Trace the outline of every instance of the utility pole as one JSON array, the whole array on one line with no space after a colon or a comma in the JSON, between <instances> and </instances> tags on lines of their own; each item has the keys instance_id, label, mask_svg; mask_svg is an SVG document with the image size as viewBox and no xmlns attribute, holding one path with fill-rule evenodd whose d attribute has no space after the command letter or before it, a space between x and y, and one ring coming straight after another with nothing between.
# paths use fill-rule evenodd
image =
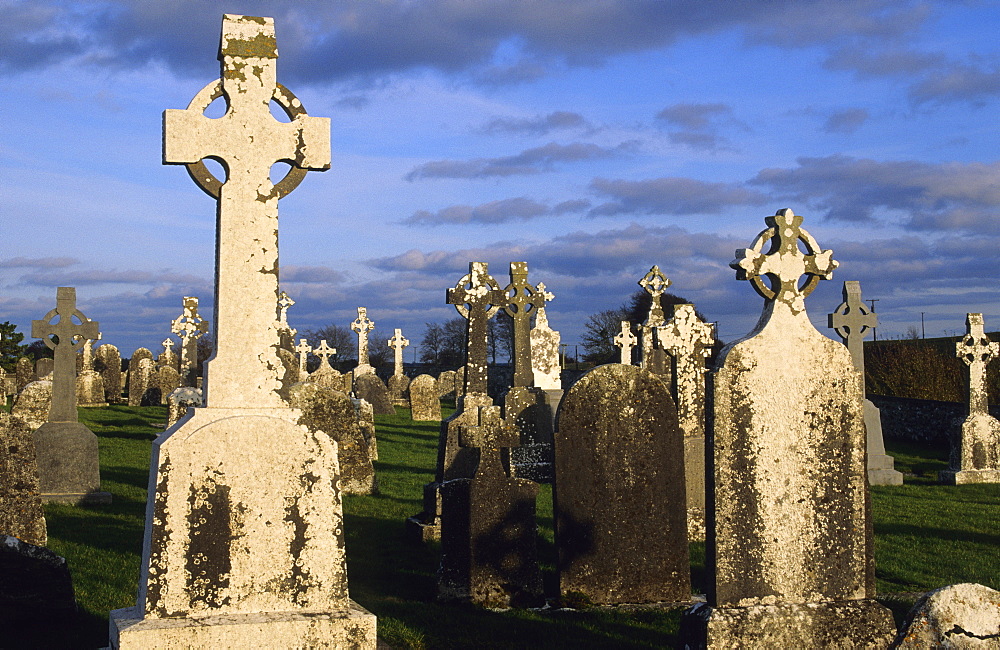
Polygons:
<instances>
[{"instance_id":1,"label":"utility pole","mask_svg":"<svg viewBox=\"0 0 1000 650\"><path fill-rule=\"evenodd\" d=\"M867 299L871 306L871 312L874 313L876 312L874 303L881 299ZM877 328L872 328L873 341L877 341Z\"/></svg>"},{"instance_id":2,"label":"utility pole","mask_svg":"<svg viewBox=\"0 0 1000 650\"><path fill-rule=\"evenodd\" d=\"M925 312L921 312L921 334L922 340L926 338L925 334L925 330L924 317Z\"/></svg>"}]
</instances>

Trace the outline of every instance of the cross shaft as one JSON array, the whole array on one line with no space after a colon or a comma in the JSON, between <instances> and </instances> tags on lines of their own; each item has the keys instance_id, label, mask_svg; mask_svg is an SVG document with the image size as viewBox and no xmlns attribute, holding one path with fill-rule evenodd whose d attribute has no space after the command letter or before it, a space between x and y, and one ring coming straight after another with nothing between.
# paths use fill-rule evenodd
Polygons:
<instances>
[{"instance_id":1,"label":"cross shaft","mask_svg":"<svg viewBox=\"0 0 1000 650\"><path fill-rule=\"evenodd\" d=\"M507 296L488 272L488 264L484 262L470 262L470 272L461 278L455 287L448 289L446 293L447 303L455 306L457 311L467 320L465 390L466 394L487 394L487 322L506 302Z\"/></svg>"},{"instance_id":2,"label":"cross shaft","mask_svg":"<svg viewBox=\"0 0 1000 650\"><path fill-rule=\"evenodd\" d=\"M867 307L861 297L860 281L845 281L843 288L843 302L828 317L828 326L834 329L837 334L843 341L852 355L853 364L857 370L864 372L864 358L863 341L870 331L878 325L878 316Z\"/></svg>"},{"instance_id":3,"label":"cross shaft","mask_svg":"<svg viewBox=\"0 0 1000 650\"><path fill-rule=\"evenodd\" d=\"M505 312L513 318L513 368L514 372L513 387L530 387L533 383L533 374L531 366L530 321L532 314L545 304L545 297L537 292L535 288L528 283L528 262L511 262L510 267L510 282L504 290L507 296Z\"/></svg>"},{"instance_id":4,"label":"cross shaft","mask_svg":"<svg viewBox=\"0 0 1000 650\"><path fill-rule=\"evenodd\" d=\"M76 373L76 353L88 339L97 339L99 335L99 323L89 320L76 306L76 293L74 287L58 287L57 292L57 306L41 319L32 321L32 336L43 340L46 346L54 351L52 398L48 420L54 422L78 422L75 381ZM59 320L52 324L51 320L57 316ZM72 322L75 317L80 324Z\"/></svg>"},{"instance_id":5,"label":"cross shaft","mask_svg":"<svg viewBox=\"0 0 1000 650\"><path fill-rule=\"evenodd\" d=\"M988 393L986 385L986 366L1000 354L1000 343L991 341L985 334L983 317L981 313L967 313L967 333L960 342L956 343L956 355L968 366L969 380L969 415L988 414Z\"/></svg>"}]
</instances>

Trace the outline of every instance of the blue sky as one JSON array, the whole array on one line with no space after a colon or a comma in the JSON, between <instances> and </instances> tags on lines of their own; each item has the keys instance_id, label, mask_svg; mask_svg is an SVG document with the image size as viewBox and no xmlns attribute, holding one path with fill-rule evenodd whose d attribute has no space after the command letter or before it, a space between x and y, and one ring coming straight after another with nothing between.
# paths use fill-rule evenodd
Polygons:
<instances>
[{"instance_id":1,"label":"blue sky","mask_svg":"<svg viewBox=\"0 0 1000 650\"><path fill-rule=\"evenodd\" d=\"M210 317L214 267L214 205L178 166L161 165L161 114L165 108L184 108L199 89L219 76L217 53L222 13L274 16L279 50L278 79L298 95L311 115L331 117L332 168L312 174L280 205L281 285L297 301L288 318L299 330L352 322L361 304L387 337L396 326L416 345L427 322L456 317L444 296L474 261L485 261L503 286L510 261L528 261L532 283L544 282L556 298L548 307L550 323L569 344L578 343L587 315L623 304L653 264L731 340L748 332L760 314L761 300L727 265L764 227L763 218L786 206L805 217L804 225L841 264L832 281L822 282L807 302L813 322L825 333L826 314L839 304L842 280L860 280L865 298L878 298L882 336L900 336L924 314L928 336L963 332L965 312L983 312L988 330L1000 329L1000 129L996 123L1000 89L1000 4L988 2L635 0L244 2L57 2L0 0L5 27L0 34L0 224L0 319L17 323L23 332L54 305L56 286L76 286L80 307L127 356L139 345L159 350L185 295L198 295Z\"/></svg>"}]
</instances>

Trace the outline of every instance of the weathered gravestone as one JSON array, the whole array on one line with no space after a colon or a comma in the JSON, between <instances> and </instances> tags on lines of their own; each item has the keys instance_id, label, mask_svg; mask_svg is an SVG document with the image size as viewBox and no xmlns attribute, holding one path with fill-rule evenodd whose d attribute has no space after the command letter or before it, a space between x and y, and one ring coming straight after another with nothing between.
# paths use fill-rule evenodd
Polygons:
<instances>
[{"instance_id":1,"label":"weathered gravestone","mask_svg":"<svg viewBox=\"0 0 1000 650\"><path fill-rule=\"evenodd\" d=\"M411 411L411 417L413 421L441 421L441 406L436 387L436 380L431 376L424 373L411 380L409 388L409 400Z\"/></svg>"},{"instance_id":2,"label":"weathered gravestone","mask_svg":"<svg viewBox=\"0 0 1000 650\"><path fill-rule=\"evenodd\" d=\"M986 369L988 364L1000 355L1000 343L992 342L984 332L982 313L968 313L967 318L967 333L960 342L956 343L956 355L962 359L967 369L969 405L968 415L963 421L958 435L952 435L949 468L939 473L940 482L954 485L974 483L1000 483L1000 422L988 413L988 393L986 385Z\"/></svg>"},{"instance_id":3,"label":"weathered gravestone","mask_svg":"<svg viewBox=\"0 0 1000 650\"><path fill-rule=\"evenodd\" d=\"M828 317L828 326L833 328L849 350L855 367L864 377L865 373L863 340L878 323L878 316L868 309L861 298L860 281L845 281L843 288L843 301ZM867 472L869 485L903 485L903 474L894 469L894 459L885 453L880 411L869 399L864 400L864 419L867 441Z\"/></svg>"},{"instance_id":4,"label":"weathered gravestone","mask_svg":"<svg viewBox=\"0 0 1000 650\"><path fill-rule=\"evenodd\" d=\"M357 333L358 337L358 364L353 373L355 378L361 375L369 373L374 373L374 368L370 365L369 346L369 333L375 328L375 322L370 320L367 316L367 311L365 307L357 307L358 318L352 322L351 329Z\"/></svg>"},{"instance_id":5,"label":"weathered gravestone","mask_svg":"<svg viewBox=\"0 0 1000 650\"><path fill-rule=\"evenodd\" d=\"M311 351L320 358L320 364L316 371L309 374L305 380L329 388L349 393L351 389L345 390L345 380L338 371L330 365L328 360L330 356L336 354L336 348L330 347L325 339L321 341L319 346ZM351 378L347 376L347 382Z\"/></svg>"},{"instance_id":6,"label":"weathered gravestone","mask_svg":"<svg viewBox=\"0 0 1000 650\"><path fill-rule=\"evenodd\" d=\"M11 413L22 420L34 431L43 425L48 419L52 403L52 379L47 379L33 381L25 386L14 398Z\"/></svg>"},{"instance_id":7,"label":"weathered gravestone","mask_svg":"<svg viewBox=\"0 0 1000 650\"><path fill-rule=\"evenodd\" d=\"M294 350L297 353L299 374L299 381L305 381L309 374L307 368L308 355L314 350L308 343L306 339L300 339L299 343Z\"/></svg>"},{"instance_id":8,"label":"weathered gravestone","mask_svg":"<svg viewBox=\"0 0 1000 650\"><path fill-rule=\"evenodd\" d=\"M632 331L630 322L624 319L620 324L620 330L615 336L613 340L614 345L620 349L620 364L625 365L632 365L632 351L638 342L638 339Z\"/></svg>"},{"instance_id":9,"label":"weathered gravestone","mask_svg":"<svg viewBox=\"0 0 1000 650\"><path fill-rule=\"evenodd\" d=\"M285 291L280 291L277 302L279 313L278 326L278 330L281 349L293 353L295 352L294 339L298 331L291 327L287 319L287 310L296 303Z\"/></svg>"},{"instance_id":10,"label":"weathered gravestone","mask_svg":"<svg viewBox=\"0 0 1000 650\"><path fill-rule=\"evenodd\" d=\"M539 486L530 480L513 477L501 454L501 448L516 446L520 436L516 428L502 421L499 406L479 407L478 425L459 425L459 444L465 447L476 447L481 451L472 477L448 480L441 484L441 558L438 574L438 599L465 601L485 607L535 606L541 601L542 583L537 559L535 507Z\"/></svg>"},{"instance_id":11,"label":"weathered gravestone","mask_svg":"<svg viewBox=\"0 0 1000 650\"><path fill-rule=\"evenodd\" d=\"M15 370L16 378L16 391L19 392L29 383L35 380L34 371L34 367L30 359L21 356L17 361Z\"/></svg>"},{"instance_id":12,"label":"weathered gravestone","mask_svg":"<svg viewBox=\"0 0 1000 650\"><path fill-rule=\"evenodd\" d=\"M917 601L907 616L892 646L893 649L906 650L944 649L955 650L986 650L1000 648L1000 592L980 584L963 583L940 588L926 594Z\"/></svg>"},{"instance_id":13,"label":"weathered gravestone","mask_svg":"<svg viewBox=\"0 0 1000 650\"><path fill-rule=\"evenodd\" d=\"M164 117L164 162L186 164L194 180L218 202L215 320L216 352L205 368L205 404L154 441L138 605L111 612L111 647L296 647L317 646L375 648L375 617L349 599L336 441L299 424L301 412L288 406L284 372L277 354L278 234L278 199L294 189L309 170L329 167L329 119L308 117L298 99L275 81L276 42L271 18L224 16L220 52L223 76L200 91L186 110L166 110ZM229 171L225 183L214 178L201 161L206 157L219 157ZM291 170L276 186L271 183L268 170L278 160L291 161ZM223 118L209 119L203 112L212 101L223 96L228 108ZM272 99L287 115L289 122L275 120L268 109Z\"/></svg>"},{"instance_id":14,"label":"weathered gravestone","mask_svg":"<svg viewBox=\"0 0 1000 650\"><path fill-rule=\"evenodd\" d=\"M688 511L688 532L690 540L703 540L705 536L705 405L706 401L705 360L711 353L714 337L713 327L699 318L692 304L679 304L674 306L673 317L656 330L658 344L668 353L672 361L672 394L677 406L679 424L684 436L684 458Z\"/></svg>"},{"instance_id":15,"label":"weathered gravestone","mask_svg":"<svg viewBox=\"0 0 1000 650\"><path fill-rule=\"evenodd\" d=\"M358 398L366 400L372 405L375 414L384 415L394 415L395 411L386 386L378 376L373 373L365 373L360 375L356 375L354 379L354 393Z\"/></svg>"},{"instance_id":16,"label":"weathered gravestone","mask_svg":"<svg viewBox=\"0 0 1000 650\"><path fill-rule=\"evenodd\" d=\"M33 438L33 429L16 416L0 412L0 534L9 535L35 546L46 546L47 534L40 490L38 469Z\"/></svg>"},{"instance_id":17,"label":"weathered gravestone","mask_svg":"<svg viewBox=\"0 0 1000 650\"><path fill-rule=\"evenodd\" d=\"M559 408L555 441L555 477L553 500L560 593L565 597L583 594L592 603L608 604L690 600L691 594L685 496L684 448L683 434L678 425L676 405L662 379L645 369L629 365L607 364L588 371L566 393Z\"/></svg>"},{"instance_id":18,"label":"weathered gravestone","mask_svg":"<svg viewBox=\"0 0 1000 650\"><path fill-rule=\"evenodd\" d=\"M146 348L140 347L133 354L129 361L128 380L128 406L141 406L149 389L153 386L153 380L152 373L154 368L152 352Z\"/></svg>"},{"instance_id":19,"label":"weathered gravestone","mask_svg":"<svg viewBox=\"0 0 1000 650\"><path fill-rule=\"evenodd\" d=\"M493 407L493 402L487 392L487 351L488 321L506 302L506 295L488 271L487 262L470 262L469 273L462 277L454 287L447 290L446 299L467 321L465 355L465 390L457 400L455 413L441 423L435 481L424 486L424 511L407 520L407 525L417 539L424 541L440 538L441 524L441 485L446 481L459 478L471 478L475 473L479 459L478 448L459 446L459 427L480 425L480 407ZM438 377L439 391L442 378Z\"/></svg>"},{"instance_id":20,"label":"weathered gravestone","mask_svg":"<svg viewBox=\"0 0 1000 650\"><path fill-rule=\"evenodd\" d=\"M159 392L159 405L169 405L169 397L176 389L180 387L180 376L177 370L171 365L164 365L156 368L156 382Z\"/></svg>"},{"instance_id":21,"label":"weathered gravestone","mask_svg":"<svg viewBox=\"0 0 1000 650\"><path fill-rule=\"evenodd\" d=\"M311 383L298 383L290 389L289 403L302 413L298 423L307 427L310 431L327 435L337 442L341 491L345 494L376 494L378 490L369 444L360 425L360 418L350 398L343 392Z\"/></svg>"},{"instance_id":22,"label":"weathered gravestone","mask_svg":"<svg viewBox=\"0 0 1000 650\"><path fill-rule=\"evenodd\" d=\"M169 366L179 373L180 363L180 358L172 349L175 344L173 340L167 337L162 343L164 350L160 354L156 360L157 366Z\"/></svg>"},{"instance_id":23,"label":"weathered gravestone","mask_svg":"<svg viewBox=\"0 0 1000 650\"><path fill-rule=\"evenodd\" d=\"M357 414L359 428L368 447L370 460L378 460L378 454L376 433L374 419L374 412L370 403L362 399L351 398L351 402L354 407Z\"/></svg>"},{"instance_id":24,"label":"weathered gravestone","mask_svg":"<svg viewBox=\"0 0 1000 650\"><path fill-rule=\"evenodd\" d=\"M171 332L181 338L181 349L179 361L179 370L183 386L195 386L197 374L197 351L198 339L208 332L209 323L200 316L198 312L199 298L185 296L183 300L183 313L171 322ZM208 178L207 169L201 178ZM203 163L195 163L203 166ZM203 182L212 183L207 180ZM198 172L203 173L199 168Z\"/></svg>"},{"instance_id":25,"label":"weathered gravestone","mask_svg":"<svg viewBox=\"0 0 1000 650\"><path fill-rule=\"evenodd\" d=\"M97 348L95 354L102 367L101 372L105 393L105 401L111 404L117 404L122 402L123 389L121 356L116 346L109 344L103 344Z\"/></svg>"},{"instance_id":26,"label":"weathered gravestone","mask_svg":"<svg viewBox=\"0 0 1000 650\"><path fill-rule=\"evenodd\" d=\"M724 347L712 377L714 389L714 422L707 439L713 471L709 474L707 535L708 601L687 611L682 622L682 639L692 647L726 648L745 647L821 648L828 647L886 647L895 633L891 611L874 601L874 566L866 478L862 380L846 347L820 334L810 322L803 300L823 277L829 279L837 265L830 250L821 250L813 237L800 227L802 218L785 209L766 219L767 227L747 249L740 249L731 265L765 300L764 311L753 333Z\"/></svg>"},{"instance_id":27,"label":"weathered gravestone","mask_svg":"<svg viewBox=\"0 0 1000 650\"><path fill-rule=\"evenodd\" d=\"M93 339L87 339L84 344L82 352L82 367L76 379L77 402L79 407L100 407L107 406L102 375L95 370L93 347Z\"/></svg>"},{"instance_id":28,"label":"weathered gravestone","mask_svg":"<svg viewBox=\"0 0 1000 650\"><path fill-rule=\"evenodd\" d=\"M34 439L39 472L41 492L45 501L74 504L87 503L111 503L110 493L100 491L100 478L97 436L78 420L76 397L76 354L86 339L97 339L99 323L89 320L76 306L75 288L61 286L57 291L57 306L41 319L32 322L32 336L41 339L55 354L52 376L52 400L47 422L34 431Z\"/></svg>"},{"instance_id":29,"label":"weathered gravestone","mask_svg":"<svg viewBox=\"0 0 1000 650\"><path fill-rule=\"evenodd\" d=\"M548 438L551 442L551 432L554 428L555 415L563 395L559 354L560 342L560 332L551 329L549 325L544 301L538 306L535 318L535 324L530 333L531 363L535 387L544 398L539 406L548 421L547 426L549 431ZM544 283L539 283L535 291L547 301L551 301L555 296L547 290ZM551 450L548 455L551 463Z\"/></svg>"},{"instance_id":30,"label":"weathered gravestone","mask_svg":"<svg viewBox=\"0 0 1000 650\"><path fill-rule=\"evenodd\" d=\"M440 373L437 379L437 385L439 397L443 398L450 395L455 396L455 371L453 370L445 370Z\"/></svg>"}]
</instances>

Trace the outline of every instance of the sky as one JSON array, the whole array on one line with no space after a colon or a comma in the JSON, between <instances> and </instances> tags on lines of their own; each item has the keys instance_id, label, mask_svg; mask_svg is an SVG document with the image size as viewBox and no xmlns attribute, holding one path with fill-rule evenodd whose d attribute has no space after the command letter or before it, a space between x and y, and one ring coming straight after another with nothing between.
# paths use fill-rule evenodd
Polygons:
<instances>
[{"instance_id":1,"label":"sky","mask_svg":"<svg viewBox=\"0 0 1000 650\"><path fill-rule=\"evenodd\" d=\"M309 115L331 118L332 166L312 173L280 205L280 283L295 302L287 317L298 331L350 324L361 305L386 339L397 326L411 342L409 362L428 324L458 316L444 297L475 261L485 261L501 286L508 284L509 262L527 261L531 283L543 282L555 297L547 306L548 320L574 352L589 315L624 304L654 263L671 281L670 291L695 304L727 342L751 331L763 301L729 266L739 248L749 247L769 215L788 207L841 266L806 299L811 321L827 335L826 315L840 304L843 280L858 280L880 316L879 338L899 337L923 322L927 337L964 333L966 312L983 312L988 331L1000 329L1000 126L997 119L1000 102L1000 2L886 0L565 0L431 0L76 2L0 0L0 321L15 322L30 341L30 323L54 307L57 286L76 286L79 307L127 357L139 345L159 352L185 296L200 296L203 317L212 319L216 207L179 166L162 164L162 111L185 106L200 89L219 77L218 50L222 13L274 16L279 50L278 79L301 99Z\"/></svg>"}]
</instances>

